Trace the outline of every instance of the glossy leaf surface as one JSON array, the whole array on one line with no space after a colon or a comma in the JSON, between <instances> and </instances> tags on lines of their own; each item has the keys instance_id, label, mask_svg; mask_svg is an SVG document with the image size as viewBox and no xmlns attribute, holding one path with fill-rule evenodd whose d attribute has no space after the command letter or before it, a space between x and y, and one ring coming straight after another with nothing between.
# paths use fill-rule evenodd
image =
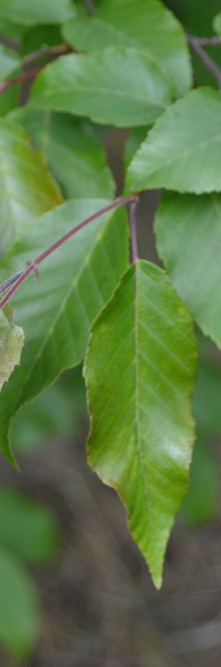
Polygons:
<instances>
[{"instance_id":1,"label":"glossy leaf surface","mask_svg":"<svg viewBox=\"0 0 221 667\"><path fill-rule=\"evenodd\" d=\"M175 84L177 95L181 95L188 91L191 84L191 72L187 46L182 28L173 14L167 10L163 4L157 0L103 0L92 18L81 18L67 23L63 28L64 39L75 48L87 51L101 49L110 46L129 46L144 49L160 63L170 74Z\"/></svg>"},{"instance_id":2,"label":"glossy leaf surface","mask_svg":"<svg viewBox=\"0 0 221 667\"><path fill-rule=\"evenodd\" d=\"M34 147L43 151L49 167L62 189L65 198L84 197L90 198L105 197L110 197L114 195L115 186L113 178L107 163L105 153L90 124L84 119L74 118L67 114L63 114L31 110L23 107L10 114L10 117L20 123L31 137Z\"/></svg>"},{"instance_id":3,"label":"glossy leaf surface","mask_svg":"<svg viewBox=\"0 0 221 667\"><path fill-rule=\"evenodd\" d=\"M24 327L26 343L23 352L21 366L16 369L8 386L3 388L0 397L0 447L9 458L10 454L8 446L8 428L11 417L23 403L29 401L55 380L62 370L77 365L83 358L88 340L89 328L92 321L111 294L128 262L128 237L126 212L121 209L113 214L105 214L81 230L47 258L40 266L38 279L34 281L32 276L21 286L12 299L17 321ZM0 273L1 281L24 267L27 261L32 259L73 227L111 202L106 200L75 200L55 209L37 220L7 255L2 263Z\"/></svg>"},{"instance_id":4,"label":"glossy leaf surface","mask_svg":"<svg viewBox=\"0 0 221 667\"><path fill-rule=\"evenodd\" d=\"M7 119L1 119L0 124L0 256L8 248L13 239L19 235L24 227L43 213L60 203L62 199L60 192L47 167L41 154L37 152L31 147L29 138L23 130L15 123Z\"/></svg>"},{"instance_id":5,"label":"glossy leaf surface","mask_svg":"<svg viewBox=\"0 0 221 667\"><path fill-rule=\"evenodd\" d=\"M13 654L19 658L25 657L31 649L36 639L40 621L39 608L37 593L31 580L23 567L17 559L9 551L0 546L0 587L1 591L0 602L0 639L10 650Z\"/></svg>"},{"instance_id":6,"label":"glossy leaf surface","mask_svg":"<svg viewBox=\"0 0 221 667\"><path fill-rule=\"evenodd\" d=\"M35 2L27 2L27 0L0 0L0 16L15 22L21 23L24 25L29 25L49 23L59 23L73 17L75 15L74 4L69 0L38 0Z\"/></svg>"},{"instance_id":7,"label":"glossy leaf surface","mask_svg":"<svg viewBox=\"0 0 221 667\"><path fill-rule=\"evenodd\" d=\"M190 317L187 311L164 272L153 264L140 260L136 265L132 265L123 276L113 296L93 324L85 365L85 371L91 427L88 445L89 461L92 467L104 481L117 489L128 511L128 522L132 534L147 562L156 586L161 586L163 559L174 516L187 489L189 464L191 457L191 445L193 441L193 424L190 399L195 376L196 348Z\"/></svg>"},{"instance_id":8,"label":"glossy leaf surface","mask_svg":"<svg viewBox=\"0 0 221 667\"><path fill-rule=\"evenodd\" d=\"M163 112L173 97L172 83L168 74L147 53L131 48L115 47L87 54L72 54L65 56L50 64L39 74L33 86L29 103L33 108L50 110L67 111L77 115L87 116L98 123L109 124L126 127L133 125L144 125L154 122L159 115Z\"/></svg>"},{"instance_id":9,"label":"glossy leaf surface","mask_svg":"<svg viewBox=\"0 0 221 667\"><path fill-rule=\"evenodd\" d=\"M152 188L159 188L163 187L181 192L201 193L221 190L221 127L220 123L221 105L221 97L219 92L209 88L202 88L190 92L185 97L169 107L150 132L133 159L128 169L127 186L128 190L137 191Z\"/></svg>"},{"instance_id":10,"label":"glossy leaf surface","mask_svg":"<svg viewBox=\"0 0 221 667\"><path fill-rule=\"evenodd\" d=\"M182 196L175 193L168 193L162 199L156 215L155 226L158 251L171 278L181 296L189 308L194 319L206 335L210 335L217 345L221 348L221 292L220 288L221 280L220 248L221 244L221 194L215 194L198 197L191 195Z\"/></svg>"},{"instance_id":11,"label":"glossy leaf surface","mask_svg":"<svg viewBox=\"0 0 221 667\"><path fill-rule=\"evenodd\" d=\"M15 365L19 364L22 349L24 342L24 334L22 328L14 324L13 319L13 311L10 305L6 304L3 309L0 310L0 390L11 374L14 369Z\"/></svg>"}]
</instances>

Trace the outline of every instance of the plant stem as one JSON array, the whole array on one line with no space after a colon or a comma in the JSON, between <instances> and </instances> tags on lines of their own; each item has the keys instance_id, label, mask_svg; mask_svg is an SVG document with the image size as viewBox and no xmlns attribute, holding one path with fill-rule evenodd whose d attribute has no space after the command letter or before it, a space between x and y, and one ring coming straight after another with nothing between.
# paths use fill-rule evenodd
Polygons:
<instances>
[{"instance_id":1,"label":"plant stem","mask_svg":"<svg viewBox=\"0 0 221 667\"><path fill-rule=\"evenodd\" d=\"M105 213L122 206L128 204L137 203L138 199L137 195L133 195L126 197L121 197L99 211L92 215L65 234L59 240L54 243L36 258L29 263L26 269L18 274L18 277L13 276L8 280L14 283L7 293L0 302L0 308L1 310L9 300L14 293L29 275L32 271L36 271L39 264L67 240L73 236L77 232L85 226L97 218ZM6 283L2 283L4 284L0 288L0 292L4 286L4 290Z\"/></svg>"},{"instance_id":2,"label":"plant stem","mask_svg":"<svg viewBox=\"0 0 221 667\"><path fill-rule=\"evenodd\" d=\"M23 58L23 65L25 66L29 64L38 58L44 56L58 56L64 55L70 52L72 52L72 50L67 44L63 43L57 46L51 47L50 47L46 45L41 48L41 49L34 51Z\"/></svg>"},{"instance_id":3,"label":"plant stem","mask_svg":"<svg viewBox=\"0 0 221 667\"><path fill-rule=\"evenodd\" d=\"M23 73L11 79L7 80L0 84L0 94L4 92L6 89L10 87L10 86L35 77L42 69L43 68L36 68L36 69L26 72Z\"/></svg>"},{"instance_id":4,"label":"plant stem","mask_svg":"<svg viewBox=\"0 0 221 667\"><path fill-rule=\"evenodd\" d=\"M221 69L202 47L202 46L198 37L187 35L187 40L189 44L192 49L196 54L201 61L216 79L220 89L221 87Z\"/></svg>"},{"instance_id":5,"label":"plant stem","mask_svg":"<svg viewBox=\"0 0 221 667\"><path fill-rule=\"evenodd\" d=\"M216 36L214 36L207 38L202 38L194 36L194 37L202 47L207 46L212 46L216 47L217 46L221 46L221 41L219 37L215 35Z\"/></svg>"},{"instance_id":6,"label":"plant stem","mask_svg":"<svg viewBox=\"0 0 221 667\"><path fill-rule=\"evenodd\" d=\"M133 201L129 206L129 215L131 234L131 243L132 261L135 262L138 260L138 256L137 235L137 206L139 201L137 197L136 201Z\"/></svg>"},{"instance_id":7,"label":"plant stem","mask_svg":"<svg viewBox=\"0 0 221 667\"><path fill-rule=\"evenodd\" d=\"M84 3L86 7L90 13L91 15L95 14L96 10L96 8L92 0L84 0Z\"/></svg>"}]
</instances>

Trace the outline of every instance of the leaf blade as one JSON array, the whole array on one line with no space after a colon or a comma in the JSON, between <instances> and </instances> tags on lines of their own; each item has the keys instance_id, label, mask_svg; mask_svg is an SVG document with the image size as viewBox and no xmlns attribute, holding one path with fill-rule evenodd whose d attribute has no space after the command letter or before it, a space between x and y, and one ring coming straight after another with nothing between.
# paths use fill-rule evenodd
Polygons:
<instances>
[{"instance_id":1,"label":"leaf blade","mask_svg":"<svg viewBox=\"0 0 221 667\"><path fill-rule=\"evenodd\" d=\"M132 265L123 276L113 296L93 324L84 369L88 394L89 412L91 416L91 429L88 442L89 462L105 482L116 488L127 508L129 526L133 536L148 563L156 587L161 585L163 559L166 545L176 512L187 487L187 473L191 457L190 444L193 438L193 424L191 416L190 395L194 379L196 349L188 313L161 269L144 261L138 261L137 266Z\"/></svg>"},{"instance_id":2,"label":"leaf blade","mask_svg":"<svg viewBox=\"0 0 221 667\"><path fill-rule=\"evenodd\" d=\"M36 3L27 3L26 0L0 0L0 16L16 23L21 23L28 26L47 23L59 23L73 17L75 13L74 6L69 0L40 0Z\"/></svg>"},{"instance_id":3,"label":"leaf blade","mask_svg":"<svg viewBox=\"0 0 221 667\"><path fill-rule=\"evenodd\" d=\"M7 249L12 241L21 233L22 229L44 212L61 203L62 198L57 186L46 166L43 157L30 146L29 138L23 130L15 123L7 119L2 119L0 122L0 164L1 168L0 181L0 227L1 237L0 254L3 254Z\"/></svg>"},{"instance_id":4,"label":"leaf blade","mask_svg":"<svg viewBox=\"0 0 221 667\"><path fill-rule=\"evenodd\" d=\"M62 189L65 199L86 197L91 198L108 198L114 196L115 186L112 174L107 164L105 153L90 124L85 119L74 118L67 114L63 114L30 110L26 107L15 111L10 114L10 118L21 124L27 133L31 136L34 148L39 149L43 152L51 171Z\"/></svg>"},{"instance_id":5,"label":"leaf blade","mask_svg":"<svg viewBox=\"0 0 221 667\"><path fill-rule=\"evenodd\" d=\"M119 47L106 49L86 54L72 54L64 56L46 67L37 78L33 86L29 100L29 106L39 109L51 109L86 116L97 122L104 124L112 124L118 127L125 127L152 123L163 111L172 98L172 83L169 77L152 57L143 51Z\"/></svg>"},{"instance_id":6,"label":"leaf blade","mask_svg":"<svg viewBox=\"0 0 221 667\"><path fill-rule=\"evenodd\" d=\"M23 403L29 401L55 380L64 369L78 365L83 358L88 339L90 323L109 297L128 261L128 229L125 211L119 210L102 216L80 231L42 263L37 280L31 285L28 279L13 296L13 303L16 313L16 320L22 322L25 332L26 342L22 357L22 364L12 376L7 387L2 389L0 401L0 446L6 456L10 459L11 455L8 443L8 431L11 418ZM38 220L8 254L2 263L1 279L23 268L28 257L36 256L63 234L81 221L111 202L106 200L75 200L56 208Z\"/></svg>"},{"instance_id":7,"label":"leaf blade","mask_svg":"<svg viewBox=\"0 0 221 667\"><path fill-rule=\"evenodd\" d=\"M219 92L209 88L201 88L190 92L185 97L169 107L153 128L143 143L129 166L127 176L127 189L137 191L150 188L158 188L165 187L170 190L175 190L181 193L190 192L198 194L219 191L221 187L221 178L220 143L221 139L220 126L220 118L221 102ZM211 167L208 171L208 161Z\"/></svg>"},{"instance_id":8,"label":"leaf blade","mask_svg":"<svg viewBox=\"0 0 221 667\"><path fill-rule=\"evenodd\" d=\"M100 49L110 46L130 46L144 49L163 66L167 69L175 84L177 96L182 95L191 87L191 70L187 47L182 27L173 14L166 9L158 0L136 0L136 4L133 0L103 0L93 17L70 21L63 26L63 33L65 40L75 48L87 51Z\"/></svg>"},{"instance_id":9,"label":"leaf blade","mask_svg":"<svg viewBox=\"0 0 221 667\"><path fill-rule=\"evenodd\" d=\"M220 281L221 277L219 244L221 240L221 194L203 195L199 197L192 195L181 195L174 193L169 193L162 197L155 219L155 228L158 252L176 288L187 305L194 319L205 334L210 336L219 347L221 347L221 333L220 310L221 306L220 289Z\"/></svg>"}]
</instances>

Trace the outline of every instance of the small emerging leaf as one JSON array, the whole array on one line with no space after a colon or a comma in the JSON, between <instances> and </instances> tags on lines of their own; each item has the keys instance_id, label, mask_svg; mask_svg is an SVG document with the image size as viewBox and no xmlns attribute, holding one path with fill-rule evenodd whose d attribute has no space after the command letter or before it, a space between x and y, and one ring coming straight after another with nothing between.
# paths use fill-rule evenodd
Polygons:
<instances>
[{"instance_id":1,"label":"small emerging leaf","mask_svg":"<svg viewBox=\"0 0 221 667\"><path fill-rule=\"evenodd\" d=\"M88 444L89 462L105 482L116 488L128 510L128 521L132 534L147 562L156 586L160 588L162 576L163 558L175 515L187 489L191 449L194 433L190 399L195 378L196 346L189 314L164 272L157 267L144 261L140 261L127 270L112 297L93 324L84 370L88 393L89 412L91 417L91 431Z\"/></svg>"},{"instance_id":2,"label":"small emerging leaf","mask_svg":"<svg viewBox=\"0 0 221 667\"><path fill-rule=\"evenodd\" d=\"M10 305L6 304L3 309L0 310L0 390L6 381L7 381L15 367L20 361L21 352L24 341L24 334L22 328L14 324L12 315L13 311Z\"/></svg>"}]
</instances>

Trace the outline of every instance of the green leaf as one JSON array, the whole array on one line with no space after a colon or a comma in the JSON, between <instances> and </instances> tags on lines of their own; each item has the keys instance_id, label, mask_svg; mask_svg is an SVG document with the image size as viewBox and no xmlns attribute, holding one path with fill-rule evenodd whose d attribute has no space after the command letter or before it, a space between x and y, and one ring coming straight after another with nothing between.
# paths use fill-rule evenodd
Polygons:
<instances>
[{"instance_id":1,"label":"green leaf","mask_svg":"<svg viewBox=\"0 0 221 667\"><path fill-rule=\"evenodd\" d=\"M148 127L138 127L132 129L126 142L125 147L123 159L124 159L124 166L126 170L131 161L141 144L144 140L146 137L147 133L150 128Z\"/></svg>"},{"instance_id":2,"label":"green leaf","mask_svg":"<svg viewBox=\"0 0 221 667\"><path fill-rule=\"evenodd\" d=\"M24 494L19 490L8 487L1 487L0 492L0 547L5 547L21 558L33 564L43 563L49 561L53 557L58 544L58 527L53 514L44 506Z\"/></svg>"},{"instance_id":3,"label":"green leaf","mask_svg":"<svg viewBox=\"0 0 221 667\"><path fill-rule=\"evenodd\" d=\"M117 489L128 511L128 522L132 534L147 562L156 586L161 587L163 557L175 514L187 489L189 464L191 457L191 445L194 437L190 397L195 377L196 347L189 315L165 273L155 265L140 260L136 265L132 265L123 276L113 296L93 324L85 366L85 371L91 427L88 445L89 463L104 481Z\"/></svg>"},{"instance_id":4,"label":"green leaf","mask_svg":"<svg viewBox=\"0 0 221 667\"><path fill-rule=\"evenodd\" d=\"M203 88L189 92L184 99L179 100L169 108L157 122L136 154L128 169L127 186L128 190L137 191L152 188L159 188L164 187L181 192L193 192L197 194L221 190L221 132L220 127L221 99L220 92L207 88Z\"/></svg>"},{"instance_id":5,"label":"green leaf","mask_svg":"<svg viewBox=\"0 0 221 667\"><path fill-rule=\"evenodd\" d=\"M67 20L75 15L76 11L74 7L73 1L67 0L38 0L35 2L27 2L27 0L0 0L0 16L14 22L22 23L24 25L28 25L54 23L60 23Z\"/></svg>"},{"instance_id":6,"label":"green leaf","mask_svg":"<svg viewBox=\"0 0 221 667\"><path fill-rule=\"evenodd\" d=\"M128 262L128 229L125 211L120 210L114 213L105 214L81 230L53 253L40 265L38 280L28 279L13 296L13 304L16 314L16 319L24 327L26 343L23 352L21 365L12 376L8 385L3 388L0 397L0 448L8 458L12 458L8 444L8 429L11 418L21 405L33 398L54 381L63 370L78 364L83 358L88 340L90 324L111 294ZM10 275L25 267L26 261L34 258L73 227L111 202L106 200L75 200L56 208L36 221L3 260L0 278L2 282Z\"/></svg>"},{"instance_id":7,"label":"green leaf","mask_svg":"<svg viewBox=\"0 0 221 667\"><path fill-rule=\"evenodd\" d=\"M87 198L110 197L114 196L115 185L112 175L107 165L105 153L90 124L84 119L74 118L67 114L61 114L48 112L36 111L24 107L11 113L9 117L20 123L31 137L34 147L42 150L47 161L50 169L61 187L65 198L83 197Z\"/></svg>"},{"instance_id":8,"label":"green leaf","mask_svg":"<svg viewBox=\"0 0 221 667\"><path fill-rule=\"evenodd\" d=\"M13 311L9 304L6 304L3 309L0 310L0 391L4 384L9 378L15 366L20 363L20 358L22 349L24 342L24 334L21 328L14 324L12 315Z\"/></svg>"},{"instance_id":9,"label":"green leaf","mask_svg":"<svg viewBox=\"0 0 221 667\"><path fill-rule=\"evenodd\" d=\"M220 12L214 17L213 22L213 28L217 35L221 38L221 12Z\"/></svg>"},{"instance_id":10,"label":"green leaf","mask_svg":"<svg viewBox=\"0 0 221 667\"><path fill-rule=\"evenodd\" d=\"M37 77L33 86L28 104L37 109L65 111L78 115L87 116L98 123L107 124L123 127L151 124L165 109L171 100L173 95L172 86L170 78L154 59L145 52L130 48L115 47L87 54L71 54L63 57L48 65Z\"/></svg>"},{"instance_id":11,"label":"green leaf","mask_svg":"<svg viewBox=\"0 0 221 667\"><path fill-rule=\"evenodd\" d=\"M203 524L214 519L217 513L219 481L219 474L216 461L214 455L209 446L203 439L198 439L194 447L193 458L190 470L190 486L181 508L182 514L188 525L193 526Z\"/></svg>"},{"instance_id":12,"label":"green leaf","mask_svg":"<svg viewBox=\"0 0 221 667\"><path fill-rule=\"evenodd\" d=\"M0 81L4 81L10 75L15 71L20 64L21 60L18 54L14 51L13 51L2 44L0 44Z\"/></svg>"},{"instance_id":13,"label":"green leaf","mask_svg":"<svg viewBox=\"0 0 221 667\"><path fill-rule=\"evenodd\" d=\"M14 654L20 658L27 656L36 640L39 627L39 605L36 591L31 580L21 564L10 552L2 547L0 547L0 588L1 592L0 599L0 639L10 650Z\"/></svg>"},{"instance_id":14,"label":"green leaf","mask_svg":"<svg viewBox=\"0 0 221 667\"><path fill-rule=\"evenodd\" d=\"M0 244L0 256L7 249L15 237L19 235L24 227L43 213L61 202L62 198L59 190L47 168L43 158L41 154L33 150L30 145L29 138L23 130L15 123L7 119L1 119L0 124L0 232L1 237Z\"/></svg>"},{"instance_id":15,"label":"green leaf","mask_svg":"<svg viewBox=\"0 0 221 667\"><path fill-rule=\"evenodd\" d=\"M161 200L156 216L155 225L158 252L175 286L188 307L194 319L205 334L210 336L221 348L221 292L220 288L221 280L220 248L221 240L221 194L215 194L198 197L191 195L182 196L175 193L167 193Z\"/></svg>"},{"instance_id":16,"label":"green leaf","mask_svg":"<svg viewBox=\"0 0 221 667\"><path fill-rule=\"evenodd\" d=\"M157 0L103 0L96 13L92 18L76 19L67 23L63 26L63 35L65 40L78 50L88 51L100 49L111 46L129 46L144 49L168 70L175 84L177 95L183 95L191 87L191 70L187 47L182 27L175 17Z\"/></svg>"}]
</instances>

